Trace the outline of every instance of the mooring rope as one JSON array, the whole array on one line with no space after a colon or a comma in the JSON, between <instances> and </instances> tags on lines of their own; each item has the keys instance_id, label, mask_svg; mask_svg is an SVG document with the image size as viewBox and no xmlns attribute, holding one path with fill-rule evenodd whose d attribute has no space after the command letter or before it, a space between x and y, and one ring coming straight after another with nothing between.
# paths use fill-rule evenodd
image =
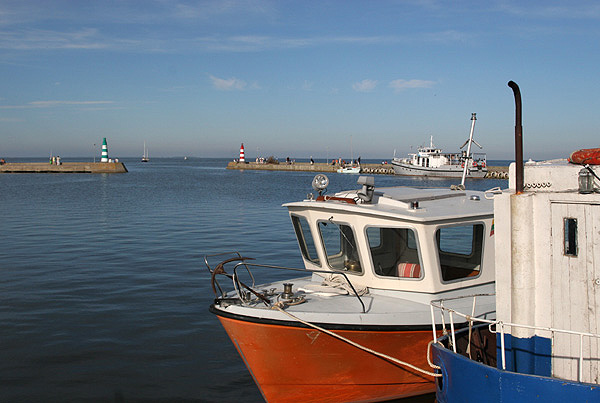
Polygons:
<instances>
[{"instance_id":1,"label":"mooring rope","mask_svg":"<svg viewBox=\"0 0 600 403\"><path fill-rule=\"evenodd\" d=\"M358 296L365 295L368 291L368 287L364 286L354 286L354 290L347 281L342 275L336 274L331 274L324 277L321 284L327 286L346 291L349 294L354 294L355 291Z\"/></svg>"},{"instance_id":2,"label":"mooring rope","mask_svg":"<svg viewBox=\"0 0 600 403\"><path fill-rule=\"evenodd\" d=\"M345 342L362 350L394 363L411 368L412 369L423 374L434 377L441 377L442 374L431 372L420 368L407 362L398 359L371 349L361 345L338 334L301 319L294 315L284 310L285 304L281 300L273 305L272 309L276 309L299 322ZM427 360L430 366L435 369L439 369L441 368L430 361L430 350L433 340L428 343L427 352Z\"/></svg>"}]
</instances>

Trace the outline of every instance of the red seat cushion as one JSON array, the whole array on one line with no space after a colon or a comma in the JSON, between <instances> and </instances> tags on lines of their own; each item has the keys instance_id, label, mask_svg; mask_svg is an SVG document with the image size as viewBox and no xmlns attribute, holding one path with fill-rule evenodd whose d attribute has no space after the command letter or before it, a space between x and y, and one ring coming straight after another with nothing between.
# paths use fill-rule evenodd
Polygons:
<instances>
[{"instance_id":1,"label":"red seat cushion","mask_svg":"<svg viewBox=\"0 0 600 403\"><path fill-rule=\"evenodd\" d=\"M397 263L397 273L398 277L411 278L420 278L421 268L419 264L411 263Z\"/></svg>"}]
</instances>

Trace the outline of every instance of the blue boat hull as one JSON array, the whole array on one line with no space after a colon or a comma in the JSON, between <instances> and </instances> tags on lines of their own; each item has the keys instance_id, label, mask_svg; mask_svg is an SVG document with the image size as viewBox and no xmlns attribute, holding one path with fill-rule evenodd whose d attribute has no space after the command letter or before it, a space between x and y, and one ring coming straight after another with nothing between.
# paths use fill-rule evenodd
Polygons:
<instances>
[{"instance_id":1,"label":"blue boat hull","mask_svg":"<svg viewBox=\"0 0 600 403\"><path fill-rule=\"evenodd\" d=\"M584 402L600 402L600 385L587 384L548 377L506 371L477 362L454 352L438 344L433 344L432 349L433 362L441 368L442 377L437 379L437 388L436 395L437 401L441 403L466 402L476 402L480 401L491 402L541 401Z\"/></svg>"}]
</instances>

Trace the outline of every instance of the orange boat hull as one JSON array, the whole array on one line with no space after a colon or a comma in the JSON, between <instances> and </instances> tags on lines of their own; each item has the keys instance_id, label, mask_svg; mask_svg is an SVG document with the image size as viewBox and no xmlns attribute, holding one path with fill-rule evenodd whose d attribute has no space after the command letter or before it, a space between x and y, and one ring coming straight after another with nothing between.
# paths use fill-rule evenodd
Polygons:
<instances>
[{"instance_id":1,"label":"orange boat hull","mask_svg":"<svg viewBox=\"0 0 600 403\"><path fill-rule=\"evenodd\" d=\"M218 316L223 326L242 357L265 399L270 402L334 402L379 401L406 397L435 392L435 385L431 377L405 367L387 361L314 329L265 323L259 323ZM426 358L428 342L432 339L431 331L383 331L361 330L334 330L338 334L364 346L407 362L430 371Z\"/></svg>"}]
</instances>

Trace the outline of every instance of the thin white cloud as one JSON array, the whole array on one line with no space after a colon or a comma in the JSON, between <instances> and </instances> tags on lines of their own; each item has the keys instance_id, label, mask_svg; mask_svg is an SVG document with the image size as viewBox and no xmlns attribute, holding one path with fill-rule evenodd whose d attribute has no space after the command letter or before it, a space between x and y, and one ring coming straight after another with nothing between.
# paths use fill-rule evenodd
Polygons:
<instances>
[{"instance_id":1,"label":"thin white cloud","mask_svg":"<svg viewBox=\"0 0 600 403\"><path fill-rule=\"evenodd\" d=\"M565 3L561 2L553 2L549 1L543 2L538 5L530 5L526 2L517 2L513 3L505 1L498 3L497 8L509 14L521 17L551 19L600 19L600 5L595 2L586 2L579 4L572 2Z\"/></svg>"},{"instance_id":2,"label":"thin white cloud","mask_svg":"<svg viewBox=\"0 0 600 403\"><path fill-rule=\"evenodd\" d=\"M69 101L52 100L48 101L36 101L29 103L31 105L35 107L52 107L64 105L87 105L85 106L91 105L108 104L112 104L114 101Z\"/></svg>"},{"instance_id":3,"label":"thin white cloud","mask_svg":"<svg viewBox=\"0 0 600 403\"><path fill-rule=\"evenodd\" d=\"M284 49L306 48L335 45L370 45L404 43L452 42L463 41L469 37L465 33L453 30L425 32L401 35L341 36L337 35L309 36L295 35L286 36L253 35L244 33L257 31L247 29L258 23L266 29L271 26L280 27L286 20L286 6L271 0L214 0L192 1L171 0L102 2L75 2L62 0L51 2L37 2L33 8L31 2L15 1L0 2L0 49L21 50L43 50L47 51L67 49L122 51L140 53L167 52L171 53L196 51L247 52ZM412 7L444 10L444 5L437 0L402 0L403 7ZM222 32L238 32L241 34L226 36ZM196 37L190 36L190 32L204 32ZM47 27L63 27L54 30Z\"/></svg>"},{"instance_id":4,"label":"thin white cloud","mask_svg":"<svg viewBox=\"0 0 600 403\"><path fill-rule=\"evenodd\" d=\"M365 79L361 81L353 84L352 87L355 91L362 92L368 92L373 90L377 85L377 80Z\"/></svg>"},{"instance_id":5,"label":"thin white cloud","mask_svg":"<svg viewBox=\"0 0 600 403\"><path fill-rule=\"evenodd\" d=\"M333 45L366 45L389 44L404 42L423 42L423 37L419 38L398 37L390 36L336 36L314 37L292 37L284 38L271 36L257 35L240 35L236 36L211 36L197 37L184 45L188 49L194 49L204 51L245 52L250 52L268 50L289 49L310 48ZM426 39L426 41L439 40L437 35L433 35L431 39ZM184 46L183 42L172 44L175 46ZM443 37L449 38L448 34Z\"/></svg>"},{"instance_id":6,"label":"thin white cloud","mask_svg":"<svg viewBox=\"0 0 600 403\"><path fill-rule=\"evenodd\" d=\"M306 91L312 91L314 86L314 83L309 81L305 80L302 86L302 89Z\"/></svg>"},{"instance_id":7,"label":"thin white cloud","mask_svg":"<svg viewBox=\"0 0 600 403\"><path fill-rule=\"evenodd\" d=\"M163 52L167 53L196 51L203 52L253 52L269 50L311 48L334 45L385 45L403 43L462 42L469 38L464 34L457 31L422 33L417 36L336 36L310 37L280 37L260 35L240 35L230 36L212 35L189 38L183 37L166 39L162 37L153 37L144 32L143 36L132 34L129 38L113 37L97 29L83 28L70 31L59 31L35 29L26 29L16 30L12 29L0 30L0 49L26 51L41 50L45 51L60 50L92 50L123 51L141 53Z\"/></svg>"},{"instance_id":8,"label":"thin white cloud","mask_svg":"<svg viewBox=\"0 0 600 403\"><path fill-rule=\"evenodd\" d=\"M390 82L389 86L394 89L394 91L398 92L406 89L413 88L430 88L435 85L435 81L422 80L414 79L410 80L398 79Z\"/></svg>"},{"instance_id":9,"label":"thin white cloud","mask_svg":"<svg viewBox=\"0 0 600 403\"><path fill-rule=\"evenodd\" d=\"M207 0L193 4L187 4L177 3L172 10L172 16L183 20L187 19L191 20L215 18L220 16L229 17L240 15L247 19L251 15L262 16L271 16L276 14L276 10L273 6L270 1L246 0L217 0L205 1Z\"/></svg>"},{"instance_id":10,"label":"thin white cloud","mask_svg":"<svg viewBox=\"0 0 600 403\"><path fill-rule=\"evenodd\" d=\"M234 77L228 79L224 79L220 78L210 75L210 78L212 82L214 87L219 90L227 91L236 90L243 90L247 87L247 83L245 81L238 79Z\"/></svg>"},{"instance_id":11,"label":"thin white cloud","mask_svg":"<svg viewBox=\"0 0 600 403\"><path fill-rule=\"evenodd\" d=\"M44 108L49 108L63 106L89 106L102 105L113 104L113 101L67 101L52 100L48 101L35 101L28 103L24 105L8 105L0 106L0 109L21 109Z\"/></svg>"},{"instance_id":12,"label":"thin white cloud","mask_svg":"<svg viewBox=\"0 0 600 403\"><path fill-rule=\"evenodd\" d=\"M47 50L66 49L97 49L114 48L116 44L107 42L99 37L99 32L95 29L84 29L71 32L64 32L34 29L28 29L24 30L10 30L0 31L0 49L23 50L34 50L43 49Z\"/></svg>"}]
</instances>

